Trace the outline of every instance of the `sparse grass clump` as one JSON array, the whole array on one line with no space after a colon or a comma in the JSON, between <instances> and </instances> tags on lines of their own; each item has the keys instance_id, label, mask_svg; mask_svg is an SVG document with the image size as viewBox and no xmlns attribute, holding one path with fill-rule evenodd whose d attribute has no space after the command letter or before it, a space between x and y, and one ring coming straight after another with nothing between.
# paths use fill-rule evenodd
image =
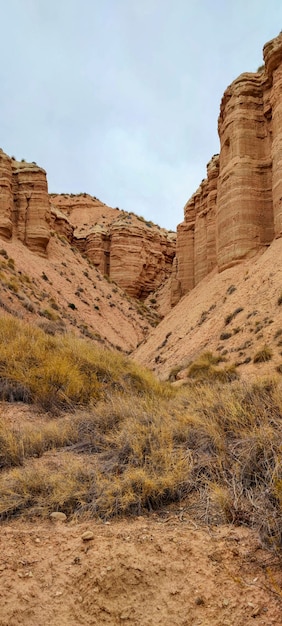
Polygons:
<instances>
[{"instance_id":1,"label":"sparse grass clump","mask_svg":"<svg viewBox=\"0 0 282 626\"><path fill-rule=\"evenodd\" d=\"M223 332L222 334L221 332L220 339L221 340L225 340L229 339L232 335L232 333L228 332Z\"/></svg>"},{"instance_id":2,"label":"sparse grass clump","mask_svg":"<svg viewBox=\"0 0 282 626\"><path fill-rule=\"evenodd\" d=\"M236 309L230 314L225 318L225 325L231 324L230 323L239 313L243 311L243 308L241 307L239 307Z\"/></svg>"},{"instance_id":3,"label":"sparse grass clump","mask_svg":"<svg viewBox=\"0 0 282 626\"><path fill-rule=\"evenodd\" d=\"M254 356L253 358L253 362L256 363L266 362L270 360L271 360L273 354L272 349L268 346L266 345L258 351Z\"/></svg>"},{"instance_id":4,"label":"sparse grass clump","mask_svg":"<svg viewBox=\"0 0 282 626\"><path fill-rule=\"evenodd\" d=\"M187 373L187 377L201 381L212 381L219 380L226 383L239 377L234 364L223 367L219 367L219 363L225 360L220 356L215 356L210 352L204 353L188 367Z\"/></svg>"}]
</instances>

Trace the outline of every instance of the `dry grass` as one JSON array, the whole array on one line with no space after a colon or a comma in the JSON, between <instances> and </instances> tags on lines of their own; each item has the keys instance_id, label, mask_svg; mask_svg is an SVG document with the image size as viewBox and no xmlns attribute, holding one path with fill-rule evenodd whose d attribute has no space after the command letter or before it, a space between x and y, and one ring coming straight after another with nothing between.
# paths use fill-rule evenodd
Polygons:
<instances>
[{"instance_id":1,"label":"dry grass","mask_svg":"<svg viewBox=\"0 0 282 626\"><path fill-rule=\"evenodd\" d=\"M238 378L238 374L235 365L231 364L226 366L218 366L224 360L223 357L215 356L210 352L206 352L201 355L187 368L187 377L201 381L209 381L211 382L216 380L224 382L229 382Z\"/></svg>"},{"instance_id":2,"label":"dry grass","mask_svg":"<svg viewBox=\"0 0 282 626\"><path fill-rule=\"evenodd\" d=\"M254 363L266 362L272 359L273 353L272 349L269 346L265 345L254 355L253 360Z\"/></svg>"},{"instance_id":3,"label":"dry grass","mask_svg":"<svg viewBox=\"0 0 282 626\"><path fill-rule=\"evenodd\" d=\"M20 425L12 427L3 411L0 422L1 461L0 486L0 514L3 518L14 515L49 515L52 510L62 510L69 516L99 516L104 519L121 514L137 514L179 501L200 521L207 523L231 522L258 528L264 541L273 546L282 545L282 478L281 455L282 427L282 386L279 379L246 386L234 380L231 384L210 374L211 368L219 368L218 358L208 354L202 356L202 371L209 370L208 378L199 379L199 362L194 370L195 376L190 385L177 390L169 384L160 384L151 374L118 354L94 348L91 343L67 336L56 339L13 320L2 320L0 326L1 338L1 375L27 389L30 401L35 400L50 409L53 401L58 416L47 416L35 426ZM58 407L66 408L70 403L72 412L58 414Z\"/></svg>"},{"instance_id":4,"label":"dry grass","mask_svg":"<svg viewBox=\"0 0 282 626\"><path fill-rule=\"evenodd\" d=\"M42 330L9 317L1 317L0 322L0 344L1 348L0 367L0 398L10 401L19 400L26 402L33 402L50 411L69 409L78 405L87 406L93 405L109 391L118 388L122 391L129 391L155 393L165 393L165 386L160 383L148 372L117 353L99 349L86 340L82 340L73 335L66 334L59 337L48 336Z\"/></svg>"}]
</instances>

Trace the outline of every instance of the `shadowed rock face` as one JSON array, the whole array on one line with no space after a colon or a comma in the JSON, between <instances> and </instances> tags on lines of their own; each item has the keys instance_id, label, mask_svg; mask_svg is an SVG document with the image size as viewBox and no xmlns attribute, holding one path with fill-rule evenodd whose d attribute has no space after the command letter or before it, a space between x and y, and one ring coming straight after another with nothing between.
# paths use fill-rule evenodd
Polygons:
<instances>
[{"instance_id":1,"label":"shadowed rock face","mask_svg":"<svg viewBox=\"0 0 282 626\"><path fill-rule=\"evenodd\" d=\"M188 292L213 269L217 267L221 271L255 254L257 250L270 244L273 239L282 236L282 34L264 46L265 67L262 72L243 74L226 89L222 99L218 124L220 143L220 154L213 157L207 167L207 177L201 184L197 191L187 203L184 209L184 222L178 226L177 233L176 256L174 262L171 299L172 304L176 304L181 296Z\"/></svg>"},{"instance_id":2,"label":"shadowed rock face","mask_svg":"<svg viewBox=\"0 0 282 626\"><path fill-rule=\"evenodd\" d=\"M0 149L0 236L7 240L16 237L32 250L42 255L46 255L46 250L50 235L50 209L46 176L45 171L36 165L23 162L17 162L9 157Z\"/></svg>"}]
</instances>

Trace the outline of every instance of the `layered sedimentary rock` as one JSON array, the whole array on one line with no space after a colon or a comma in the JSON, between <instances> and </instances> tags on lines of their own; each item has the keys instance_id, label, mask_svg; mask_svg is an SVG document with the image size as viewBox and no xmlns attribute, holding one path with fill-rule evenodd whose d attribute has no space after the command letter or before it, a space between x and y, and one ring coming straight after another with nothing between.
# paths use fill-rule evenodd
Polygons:
<instances>
[{"instance_id":1,"label":"layered sedimentary rock","mask_svg":"<svg viewBox=\"0 0 282 626\"><path fill-rule=\"evenodd\" d=\"M12 213L13 205L12 182L12 161L0 148L0 236L5 239L10 239L12 235Z\"/></svg>"},{"instance_id":2,"label":"layered sedimentary rock","mask_svg":"<svg viewBox=\"0 0 282 626\"><path fill-rule=\"evenodd\" d=\"M183 295L189 291L208 273L215 267L217 262L216 255L216 210L217 188L219 169L219 155L214 155L207 167L207 178L203 180L199 188L187 203L184 208L185 220L177 228L176 251L176 256L173 267L172 282L171 305L176 304Z\"/></svg>"},{"instance_id":3,"label":"layered sedimentary rock","mask_svg":"<svg viewBox=\"0 0 282 626\"><path fill-rule=\"evenodd\" d=\"M270 243L273 238L273 226L271 170L271 122L264 114L264 89L268 83L264 73L251 74L247 73L240 76L226 91L222 100L218 127L221 145L220 162L220 172L218 182L217 209L217 259L219 271L229 267L242 259L255 253L259 247Z\"/></svg>"},{"instance_id":4,"label":"layered sedimentary rock","mask_svg":"<svg viewBox=\"0 0 282 626\"><path fill-rule=\"evenodd\" d=\"M45 255L48 242L50 238L50 210L46 174L44 170L35 164L31 164L24 162L18 162L4 154L2 150L0 152L0 236L7 240L16 237L31 249L41 255Z\"/></svg>"},{"instance_id":5,"label":"layered sedimentary rock","mask_svg":"<svg viewBox=\"0 0 282 626\"><path fill-rule=\"evenodd\" d=\"M50 208L46 175L45 171L34 164L12 161L13 187L13 209L12 213L13 231L18 238L32 250L40 254L45 254L50 237Z\"/></svg>"},{"instance_id":6,"label":"layered sedimentary rock","mask_svg":"<svg viewBox=\"0 0 282 626\"><path fill-rule=\"evenodd\" d=\"M54 205L50 204L51 216L51 224L54 230L60 235L66 238L70 242L72 242L74 229L73 225L70 222L67 216Z\"/></svg>"},{"instance_id":7,"label":"layered sedimentary rock","mask_svg":"<svg viewBox=\"0 0 282 626\"><path fill-rule=\"evenodd\" d=\"M272 172L272 193L273 209L274 231L275 237L280 237L282 234L282 178L281 174L282 168L282 33L277 38L267 43L264 47L264 57L266 70L266 74L269 79L269 85L268 90L265 95L265 106L268 117L272 116L272 135L271 150Z\"/></svg>"},{"instance_id":8,"label":"layered sedimentary rock","mask_svg":"<svg viewBox=\"0 0 282 626\"><path fill-rule=\"evenodd\" d=\"M91 261L101 272L119 285L130 295L143 300L152 292L156 290L170 274L175 253L175 233L169 232L131 213L109 207L98 200L86 194L81 194L76 196L58 195L51 198L53 204L66 214L71 223L75 226L73 237L73 242Z\"/></svg>"},{"instance_id":9,"label":"layered sedimentary rock","mask_svg":"<svg viewBox=\"0 0 282 626\"><path fill-rule=\"evenodd\" d=\"M156 290L170 274L175 250L175 234L153 227L147 227L142 222L124 225L120 219L112 225L111 231L110 254L110 277L126 290L129 295L143 299L147 297L149 293Z\"/></svg>"},{"instance_id":10,"label":"layered sedimentary rock","mask_svg":"<svg viewBox=\"0 0 282 626\"><path fill-rule=\"evenodd\" d=\"M257 73L244 73L226 89L222 99L218 124L220 143L220 154L213 157L208 165L206 178L184 208L184 221L177 229L176 257L174 264L171 300L173 305L215 267L221 271L256 253L259 249L269 245L274 237L282 236L282 33L277 38L265 45L264 50L265 65Z\"/></svg>"}]
</instances>

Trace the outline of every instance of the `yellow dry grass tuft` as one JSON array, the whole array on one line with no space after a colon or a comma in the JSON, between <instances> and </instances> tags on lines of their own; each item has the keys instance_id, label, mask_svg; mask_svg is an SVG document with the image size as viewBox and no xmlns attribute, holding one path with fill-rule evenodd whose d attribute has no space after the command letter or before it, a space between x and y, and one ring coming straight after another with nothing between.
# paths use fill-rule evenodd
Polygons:
<instances>
[{"instance_id":1,"label":"yellow dry grass tuft","mask_svg":"<svg viewBox=\"0 0 282 626\"><path fill-rule=\"evenodd\" d=\"M1 317L0 322L0 345L1 349L0 370L0 397L5 400L18 400L37 403L47 410L69 409L78 405L87 406L95 404L108 390L117 387L122 391L132 390L138 393L170 393L169 387L157 381L151 373L125 358L117 352L97 348L88 341L69 334L53 337L46 335L42 330L9 317Z\"/></svg>"},{"instance_id":2,"label":"yellow dry grass tuft","mask_svg":"<svg viewBox=\"0 0 282 626\"><path fill-rule=\"evenodd\" d=\"M224 366L219 366L219 364L222 360L223 357L215 356L210 352L206 352L201 355L187 368L187 377L201 381L207 380L208 381L213 381L218 380L224 382L229 382L239 377L234 364Z\"/></svg>"}]
</instances>

